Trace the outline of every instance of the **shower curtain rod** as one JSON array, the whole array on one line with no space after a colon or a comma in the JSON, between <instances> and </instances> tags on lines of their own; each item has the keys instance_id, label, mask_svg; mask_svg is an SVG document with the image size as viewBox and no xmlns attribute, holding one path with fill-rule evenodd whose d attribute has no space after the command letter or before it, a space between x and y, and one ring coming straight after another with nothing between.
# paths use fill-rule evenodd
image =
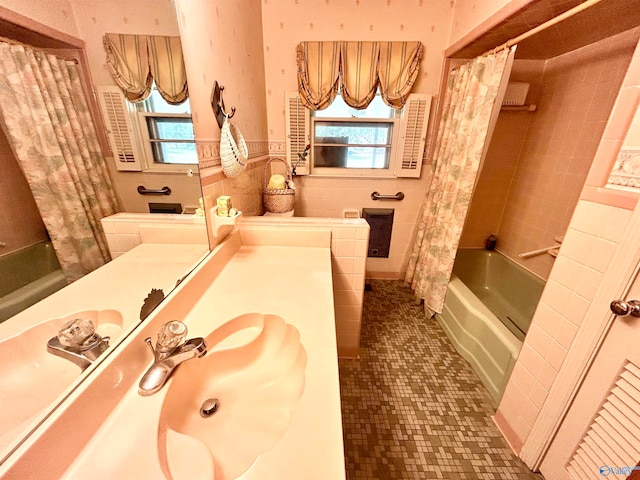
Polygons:
<instances>
[{"instance_id":1,"label":"shower curtain rod","mask_svg":"<svg viewBox=\"0 0 640 480\"><path fill-rule=\"evenodd\" d=\"M57 53L49 52L45 49L38 47L13 39L1 36L0 37L0 42L2 42L14 45L18 45L40 51L46 54L51 54L62 60L74 62L78 66L79 62L76 58L63 56Z\"/></svg>"},{"instance_id":2,"label":"shower curtain rod","mask_svg":"<svg viewBox=\"0 0 640 480\"><path fill-rule=\"evenodd\" d=\"M588 0L561 14L518 36L508 40L507 42L485 52L480 56L485 56L496 53L504 49L506 49L526 39L555 25L560 22L577 14L602 1L603 0Z\"/></svg>"}]
</instances>

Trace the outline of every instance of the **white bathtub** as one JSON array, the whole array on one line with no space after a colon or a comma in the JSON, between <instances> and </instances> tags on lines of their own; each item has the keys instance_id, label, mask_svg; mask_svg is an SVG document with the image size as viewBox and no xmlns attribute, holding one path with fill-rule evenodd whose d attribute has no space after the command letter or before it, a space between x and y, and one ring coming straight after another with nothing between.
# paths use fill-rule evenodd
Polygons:
<instances>
[{"instance_id":1,"label":"white bathtub","mask_svg":"<svg viewBox=\"0 0 640 480\"><path fill-rule=\"evenodd\" d=\"M501 397L518 354L544 286L544 281L527 271L498 252L462 248L457 254L453 277L450 282L442 314L435 316L457 351L470 363L497 404Z\"/></svg>"},{"instance_id":2,"label":"white bathtub","mask_svg":"<svg viewBox=\"0 0 640 480\"><path fill-rule=\"evenodd\" d=\"M0 257L0 323L67 285L66 281L50 242L41 242Z\"/></svg>"}]
</instances>

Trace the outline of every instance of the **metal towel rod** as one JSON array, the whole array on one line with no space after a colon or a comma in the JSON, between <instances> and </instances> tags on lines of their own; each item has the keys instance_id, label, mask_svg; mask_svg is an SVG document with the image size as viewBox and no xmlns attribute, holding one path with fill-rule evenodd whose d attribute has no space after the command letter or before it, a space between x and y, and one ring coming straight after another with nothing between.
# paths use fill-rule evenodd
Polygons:
<instances>
[{"instance_id":1,"label":"metal towel rod","mask_svg":"<svg viewBox=\"0 0 640 480\"><path fill-rule=\"evenodd\" d=\"M169 186L164 186L160 189L148 189L144 186L140 184L137 188L137 192L142 195L171 195L172 192Z\"/></svg>"},{"instance_id":2,"label":"metal towel rod","mask_svg":"<svg viewBox=\"0 0 640 480\"><path fill-rule=\"evenodd\" d=\"M398 192L394 195L382 195L378 193L380 192L374 191L371 195L371 199L374 200L394 200L401 201L403 200L405 196L403 192Z\"/></svg>"}]
</instances>

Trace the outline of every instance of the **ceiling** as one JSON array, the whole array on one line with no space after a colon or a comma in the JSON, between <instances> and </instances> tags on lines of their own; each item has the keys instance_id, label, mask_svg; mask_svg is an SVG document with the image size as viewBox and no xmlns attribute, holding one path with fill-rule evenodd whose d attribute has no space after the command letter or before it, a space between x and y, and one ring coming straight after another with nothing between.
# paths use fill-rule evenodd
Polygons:
<instances>
[{"instance_id":1,"label":"ceiling","mask_svg":"<svg viewBox=\"0 0 640 480\"><path fill-rule=\"evenodd\" d=\"M640 0L603 0L598 3L551 27L520 42L516 52L516 59L545 59L557 56L633 28L640 26ZM454 53L449 58L473 58L514 38L582 3L585 0L538 0L531 3Z\"/></svg>"}]
</instances>

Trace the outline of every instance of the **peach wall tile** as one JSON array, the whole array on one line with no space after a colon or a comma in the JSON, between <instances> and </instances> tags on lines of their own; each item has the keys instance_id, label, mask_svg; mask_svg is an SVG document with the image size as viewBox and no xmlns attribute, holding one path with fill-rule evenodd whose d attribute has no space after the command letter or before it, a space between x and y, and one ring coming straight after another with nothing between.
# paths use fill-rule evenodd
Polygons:
<instances>
[{"instance_id":1,"label":"peach wall tile","mask_svg":"<svg viewBox=\"0 0 640 480\"><path fill-rule=\"evenodd\" d=\"M535 377L520 363L514 367L511 375L511 379L518 385L523 392L529 392L530 389L535 381Z\"/></svg>"},{"instance_id":2,"label":"peach wall tile","mask_svg":"<svg viewBox=\"0 0 640 480\"><path fill-rule=\"evenodd\" d=\"M332 257L332 268L334 273L345 274L354 274L354 257Z\"/></svg>"},{"instance_id":3,"label":"peach wall tile","mask_svg":"<svg viewBox=\"0 0 640 480\"><path fill-rule=\"evenodd\" d=\"M554 280L550 279L546 284L543 297L540 301L559 313L563 313L573 293L572 291Z\"/></svg>"},{"instance_id":4,"label":"peach wall tile","mask_svg":"<svg viewBox=\"0 0 640 480\"><path fill-rule=\"evenodd\" d=\"M338 290L351 290L353 287L353 274L344 274L334 273L333 278L334 288Z\"/></svg>"},{"instance_id":5,"label":"peach wall tile","mask_svg":"<svg viewBox=\"0 0 640 480\"><path fill-rule=\"evenodd\" d=\"M568 320L562 318L562 321L558 324L554 334L553 335L554 339L565 349L568 350L572 343L577 331L577 326L576 326Z\"/></svg>"},{"instance_id":6,"label":"peach wall tile","mask_svg":"<svg viewBox=\"0 0 640 480\"><path fill-rule=\"evenodd\" d=\"M354 271L361 272L367 271L366 270L366 266L367 258L363 257L359 258L354 258Z\"/></svg>"},{"instance_id":7,"label":"peach wall tile","mask_svg":"<svg viewBox=\"0 0 640 480\"><path fill-rule=\"evenodd\" d=\"M528 71L515 62L511 80L530 81L535 88L534 97L527 100L538 104L538 111L524 116L529 123L526 129L516 123L514 114L506 123L507 115L501 114L478 184L463 233L461 245L480 247L489 233L498 233L500 251L543 278L548 278L554 262L552 257L543 255L524 260L517 258L519 253L553 244L554 237L565 234L611 110L636 44L634 36L624 33L617 36L552 59L528 64ZM498 188L491 177L500 167L511 177L510 181L503 177L501 181L509 186L507 193ZM574 253L581 257L588 253L588 245L582 244L583 249ZM503 204L503 211L498 213L496 204ZM500 201L496 203L496 197L501 195ZM500 143L510 146L505 149Z\"/></svg>"},{"instance_id":8,"label":"peach wall tile","mask_svg":"<svg viewBox=\"0 0 640 480\"><path fill-rule=\"evenodd\" d=\"M542 406L548 395L548 391L538 382L534 379L529 395L530 400L538 411L542 408Z\"/></svg>"},{"instance_id":9,"label":"peach wall tile","mask_svg":"<svg viewBox=\"0 0 640 480\"><path fill-rule=\"evenodd\" d=\"M550 336L553 336L559 323L561 322L563 318L561 314L543 302L540 302L535 313L536 325Z\"/></svg>"},{"instance_id":10,"label":"peach wall tile","mask_svg":"<svg viewBox=\"0 0 640 480\"><path fill-rule=\"evenodd\" d=\"M627 209L621 208L609 207L607 210L608 214L600 232L600 238L614 242L619 242L631 216L631 211Z\"/></svg>"},{"instance_id":11,"label":"peach wall tile","mask_svg":"<svg viewBox=\"0 0 640 480\"><path fill-rule=\"evenodd\" d=\"M546 343L546 350L544 356L545 361L551 366L554 370L559 371L561 367L567 352L566 348L565 348L556 341L550 338Z\"/></svg>"},{"instance_id":12,"label":"peach wall tile","mask_svg":"<svg viewBox=\"0 0 640 480\"><path fill-rule=\"evenodd\" d=\"M354 257L356 252L356 240L335 239L335 247L334 251L336 256L341 257Z\"/></svg>"},{"instance_id":13,"label":"peach wall tile","mask_svg":"<svg viewBox=\"0 0 640 480\"><path fill-rule=\"evenodd\" d=\"M368 241L369 237L369 232L371 231L367 228L357 228L356 231L356 239L359 240L364 240Z\"/></svg>"},{"instance_id":14,"label":"peach wall tile","mask_svg":"<svg viewBox=\"0 0 640 480\"><path fill-rule=\"evenodd\" d=\"M582 320L585 316L590 305L590 301L576 294L571 299L567 307L565 314L565 318L577 326L581 325Z\"/></svg>"},{"instance_id":15,"label":"peach wall tile","mask_svg":"<svg viewBox=\"0 0 640 480\"><path fill-rule=\"evenodd\" d=\"M553 269L553 273L555 281L564 286L570 290L574 290L573 289L579 280L579 275L583 267L580 263L560 253L556 259Z\"/></svg>"},{"instance_id":16,"label":"peach wall tile","mask_svg":"<svg viewBox=\"0 0 640 480\"><path fill-rule=\"evenodd\" d=\"M366 257L368 252L368 240L357 240L356 243L354 252L355 256L360 257ZM404 249L403 247L402 250L406 250L406 245ZM397 242L394 246L398 246ZM396 258L399 258L399 255L397 255Z\"/></svg>"},{"instance_id":17,"label":"peach wall tile","mask_svg":"<svg viewBox=\"0 0 640 480\"><path fill-rule=\"evenodd\" d=\"M354 290L334 290L334 303L337 305L345 305L362 306L362 295Z\"/></svg>"},{"instance_id":18,"label":"peach wall tile","mask_svg":"<svg viewBox=\"0 0 640 480\"><path fill-rule=\"evenodd\" d=\"M593 298L597 289L599 286L603 276L602 273L596 271L589 268L584 268L582 272L580 281L575 289L575 293L579 295L587 300L591 301Z\"/></svg>"},{"instance_id":19,"label":"peach wall tile","mask_svg":"<svg viewBox=\"0 0 640 480\"><path fill-rule=\"evenodd\" d=\"M515 406L513 407L505 402L501 403L501 409L497 411L494 417L495 424L506 440L509 445L516 454L519 454L522 447L523 442L515 430L515 426L519 419L519 415ZM509 420L513 420L510 424Z\"/></svg>"},{"instance_id":20,"label":"peach wall tile","mask_svg":"<svg viewBox=\"0 0 640 480\"><path fill-rule=\"evenodd\" d=\"M613 242L600 238L598 238L586 265L591 268L601 273L605 273L605 272L613 257L617 244Z\"/></svg>"},{"instance_id":21,"label":"peach wall tile","mask_svg":"<svg viewBox=\"0 0 640 480\"><path fill-rule=\"evenodd\" d=\"M363 275L355 274L357 275L353 275L352 284L352 288L356 290L363 290L364 288L365 281L365 277L364 273Z\"/></svg>"},{"instance_id":22,"label":"peach wall tile","mask_svg":"<svg viewBox=\"0 0 640 480\"><path fill-rule=\"evenodd\" d=\"M566 233L563 243L562 252L571 259L581 264L585 265L591 256L596 244L597 238L593 235L575 230L571 228Z\"/></svg>"}]
</instances>

